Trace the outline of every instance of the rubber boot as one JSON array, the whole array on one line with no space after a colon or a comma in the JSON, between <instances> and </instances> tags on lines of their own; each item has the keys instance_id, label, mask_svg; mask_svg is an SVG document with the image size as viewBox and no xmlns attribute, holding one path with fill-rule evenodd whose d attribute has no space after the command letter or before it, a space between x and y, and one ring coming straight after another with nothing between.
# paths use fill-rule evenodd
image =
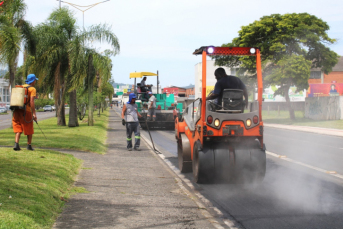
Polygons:
<instances>
[{"instance_id":1,"label":"rubber boot","mask_svg":"<svg viewBox=\"0 0 343 229\"><path fill-rule=\"evenodd\" d=\"M155 122L156 121L156 117L153 117L153 121Z\"/></svg>"},{"instance_id":2,"label":"rubber boot","mask_svg":"<svg viewBox=\"0 0 343 229\"><path fill-rule=\"evenodd\" d=\"M16 151L17 151L21 150L19 146L19 143L15 143L15 145L13 149Z\"/></svg>"},{"instance_id":3,"label":"rubber boot","mask_svg":"<svg viewBox=\"0 0 343 229\"><path fill-rule=\"evenodd\" d=\"M33 151L34 150L31 145L28 144L27 146L27 150L29 150Z\"/></svg>"}]
</instances>

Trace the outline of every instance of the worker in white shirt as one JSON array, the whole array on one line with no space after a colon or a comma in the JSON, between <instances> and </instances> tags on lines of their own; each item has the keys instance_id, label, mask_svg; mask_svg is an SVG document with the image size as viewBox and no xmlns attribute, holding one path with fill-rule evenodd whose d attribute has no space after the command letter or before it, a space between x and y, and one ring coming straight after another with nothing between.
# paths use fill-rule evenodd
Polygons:
<instances>
[{"instance_id":1,"label":"worker in white shirt","mask_svg":"<svg viewBox=\"0 0 343 229\"><path fill-rule=\"evenodd\" d=\"M150 96L148 103L148 112L147 117L148 121L151 121L151 117L152 115L152 120L155 121L156 121L156 99L154 95L153 96L152 92L149 92L149 98Z\"/></svg>"}]
</instances>

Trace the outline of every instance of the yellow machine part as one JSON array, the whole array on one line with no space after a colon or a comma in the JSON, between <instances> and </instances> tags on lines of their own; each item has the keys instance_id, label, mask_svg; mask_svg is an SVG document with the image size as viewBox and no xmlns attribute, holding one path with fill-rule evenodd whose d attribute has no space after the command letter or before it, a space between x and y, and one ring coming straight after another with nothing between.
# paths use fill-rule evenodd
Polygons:
<instances>
[{"instance_id":1,"label":"yellow machine part","mask_svg":"<svg viewBox=\"0 0 343 229\"><path fill-rule=\"evenodd\" d=\"M156 73L146 72L132 72L134 73L130 73L130 78L142 78L144 76L157 76L157 75Z\"/></svg>"}]
</instances>

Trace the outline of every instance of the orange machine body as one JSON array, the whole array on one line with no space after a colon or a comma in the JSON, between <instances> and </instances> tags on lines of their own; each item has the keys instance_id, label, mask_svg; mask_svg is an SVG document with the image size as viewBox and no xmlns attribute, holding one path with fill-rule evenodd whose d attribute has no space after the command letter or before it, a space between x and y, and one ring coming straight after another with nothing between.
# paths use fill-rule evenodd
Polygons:
<instances>
[{"instance_id":1,"label":"orange machine body","mask_svg":"<svg viewBox=\"0 0 343 229\"><path fill-rule=\"evenodd\" d=\"M260 52L259 49L255 49L255 53L250 53L251 47L213 47L213 53L208 53L205 46L202 50L196 50L195 54L202 54L202 94L201 101L205 101L205 102L201 102L201 110L200 119L196 122L194 131L190 130L185 121L179 121L179 117L175 119L175 134L177 139L183 134L185 134L189 141L191 149L191 157L193 161L194 144L199 140L202 146L205 138L217 138L221 137L234 138L254 137L259 139L262 149L263 147L263 132L262 109L262 98L263 88L261 64ZM258 103L258 123L249 129L247 127L243 120L225 120L221 122L219 127L215 128L207 123L206 118L207 118L206 109L206 56L208 55L235 55L239 56L243 55L248 56L256 56L257 86L258 84L258 97L257 101ZM229 129L232 125L237 129Z\"/></svg>"}]
</instances>

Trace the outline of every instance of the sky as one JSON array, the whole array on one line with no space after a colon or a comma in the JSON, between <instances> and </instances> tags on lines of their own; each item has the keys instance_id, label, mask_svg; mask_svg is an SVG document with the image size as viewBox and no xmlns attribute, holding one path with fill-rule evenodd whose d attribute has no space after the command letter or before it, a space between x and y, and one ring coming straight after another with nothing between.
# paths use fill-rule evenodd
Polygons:
<instances>
[{"instance_id":1,"label":"sky","mask_svg":"<svg viewBox=\"0 0 343 229\"><path fill-rule=\"evenodd\" d=\"M112 59L113 64L112 77L116 82L132 84L133 80L129 78L130 72L140 71L159 72L161 86L167 86L171 85L182 86L194 84L195 72L194 66L201 61L201 57L192 55L193 51L199 47L209 45L220 46L225 43L231 42L233 38L237 37L241 26L247 25L264 16L273 14L300 13L306 12L316 16L327 22L330 27L328 33L331 38L337 39L337 43L329 47L339 54L343 56L343 0L289 0L285 1L269 0L243 0L237 1L219 0L111 0L104 3L99 4L85 12L85 27L105 23L112 26L113 33L118 37L120 45L120 53ZM25 0L28 7L25 19L36 25L45 21L51 12L60 6L57 0ZM82 12L62 2L62 7L66 6L73 10L77 19L77 23L82 29ZM84 6L96 3L103 0L65 0L75 4ZM101 50L108 48L107 44L93 44ZM155 83L155 79L149 78L147 83Z\"/></svg>"}]
</instances>

